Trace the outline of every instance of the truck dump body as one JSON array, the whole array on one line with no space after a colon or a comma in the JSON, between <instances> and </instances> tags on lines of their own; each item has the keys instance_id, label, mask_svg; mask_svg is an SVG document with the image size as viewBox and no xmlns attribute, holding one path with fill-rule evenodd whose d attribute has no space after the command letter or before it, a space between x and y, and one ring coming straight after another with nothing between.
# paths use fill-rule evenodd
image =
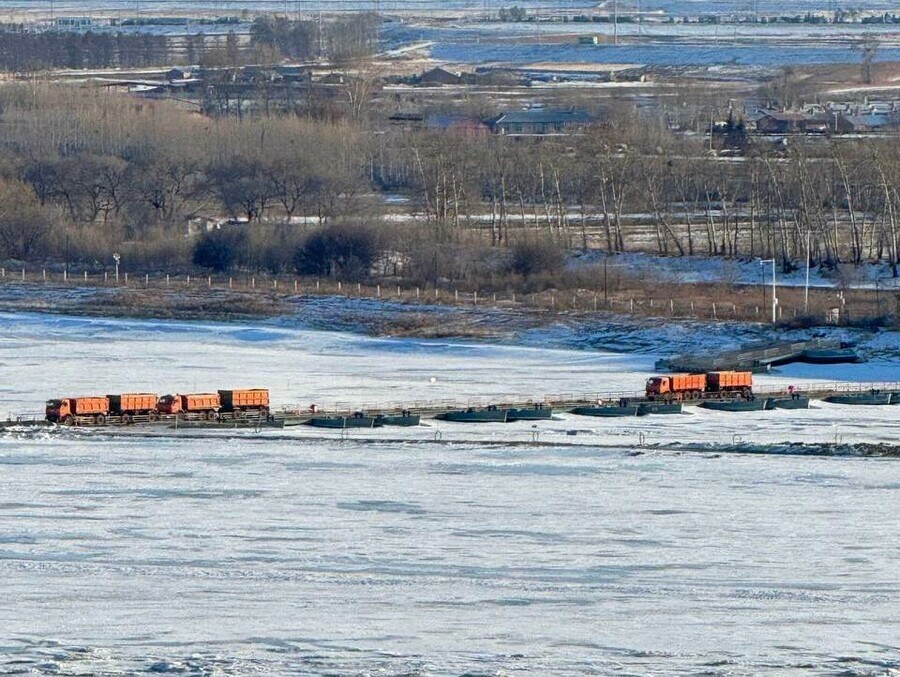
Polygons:
<instances>
[{"instance_id":1,"label":"truck dump body","mask_svg":"<svg viewBox=\"0 0 900 677\"><path fill-rule=\"evenodd\" d=\"M707 373L709 388L710 392L739 391L748 390L752 388L752 373L748 371L716 371Z\"/></svg>"},{"instance_id":2,"label":"truck dump body","mask_svg":"<svg viewBox=\"0 0 900 677\"><path fill-rule=\"evenodd\" d=\"M194 411L207 411L218 410L222 407L219 395L215 393L201 393L199 394L191 394L181 395L181 407L183 411L191 412Z\"/></svg>"},{"instance_id":3,"label":"truck dump body","mask_svg":"<svg viewBox=\"0 0 900 677\"><path fill-rule=\"evenodd\" d=\"M268 410L269 406L269 393L268 389L245 389L241 390L220 390L218 391L222 404L223 411L232 411L252 409L253 410Z\"/></svg>"},{"instance_id":4,"label":"truck dump body","mask_svg":"<svg viewBox=\"0 0 900 677\"><path fill-rule=\"evenodd\" d=\"M142 393L128 393L130 394L110 395L107 396L109 402L111 412L116 414L133 413L143 413L155 410L159 399L158 394Z\"/></svg>"}]
</instances>

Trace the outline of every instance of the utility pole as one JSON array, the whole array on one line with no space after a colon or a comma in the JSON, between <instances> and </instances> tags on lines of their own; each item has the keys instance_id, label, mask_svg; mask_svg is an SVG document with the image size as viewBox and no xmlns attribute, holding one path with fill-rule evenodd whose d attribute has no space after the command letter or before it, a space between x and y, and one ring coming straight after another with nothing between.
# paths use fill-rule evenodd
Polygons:
<instances>
[{"instance_id":1,"label":"utility pole","mask_svg":"<svg viewBox=\"0 0 900 677\"><path fill-rule=\"evenodd\" d=\"M777 321L777 314L776 316L778 302L776 294L776 273L775 266L776 262L774 258L771 259L761 260L759 265L764 265L770 262L772 269L772 322L774 325Z\"/></svg>"},{"instance_id":2,"label":"utility pole","mask_svg":"<svg viewBox=\"0 0 900 677\"><path fill-rule=\"evenodd\" d=\"M618 45L618 0L614 0L614 45Z\"/></svg>"},{"instance_id":3,"label":"utility pole","mask_svg":"<svg viewBox=\"0 0 900 677\"><path fill-rule=\"evenodd\" d=\"M808 225L806 237L806 273L805 282L804 305L804 310L805 314L808 314L809 308L809 289L810 275L811 253L810 248L811 234L811 230Z\"/></svg>"}]
</instances>

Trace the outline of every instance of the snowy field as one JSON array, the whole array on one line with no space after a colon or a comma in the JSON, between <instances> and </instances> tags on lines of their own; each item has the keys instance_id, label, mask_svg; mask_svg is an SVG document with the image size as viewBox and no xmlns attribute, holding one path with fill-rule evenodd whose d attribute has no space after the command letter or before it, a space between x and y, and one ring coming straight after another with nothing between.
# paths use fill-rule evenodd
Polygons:
<instances>
[{"instance_id":1,"label":"snowy field","mask_svg":"<svg viewBox=\"0 0 900 677\"><path fill-rule=\"evenodd\" d=\"M260 432L21 430L0 434L0 567L5 602L0 606L0 674L128 674L639 675L890 675L899 670L900 461L888 458L725 453L713 444L805 442L897 442L900 407L844 408L821 404L815 410L737 415L710 412L618 422L566 417L537 424L378 430L344 439L303 428ZM271 387L276 405L457 400L638 389L652 368L656 354L624 354L494 344L382 339L305 329L302 318L250 325L97 319L2 313L0 408L32 412L49 396L140 390L160 391L251 386ZM865 364L826 369L800 365L762 379L764 385L807 384L814 380L900 378L900 362L880 358ZM705 452L680 448L687 443L711 445Z\"/></svg>"}]
</instances>

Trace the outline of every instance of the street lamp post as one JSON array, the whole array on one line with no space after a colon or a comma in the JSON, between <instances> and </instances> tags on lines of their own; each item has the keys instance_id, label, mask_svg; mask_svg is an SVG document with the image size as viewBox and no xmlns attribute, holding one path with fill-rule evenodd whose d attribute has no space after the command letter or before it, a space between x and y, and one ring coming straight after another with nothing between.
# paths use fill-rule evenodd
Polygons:
<instances>
[{"instance_id":1,"label":"street lamp post","mask_svg":"<svg viewBox=\"0 0 900 677\"><path fill-rule=\"evenodd\" d=\"M119 278L119 265L121 258L120 253L113 253L113 257L115 264L115 280L118 284Z\"/></svg>"},{"instance_id":2,"label":"street lamp post","mask_svg":"<svg viewBox=\"0 0 900 677\"><path fill-rule=\"evenodd\" d=\"M777 322L776 310L778 302L776 294L776 273L775 266L776 262L774 258L771 259L761 260L759 265L764 265L771 262L772 270L772 322L773 324Z\"/></svg>"}]
</instances>

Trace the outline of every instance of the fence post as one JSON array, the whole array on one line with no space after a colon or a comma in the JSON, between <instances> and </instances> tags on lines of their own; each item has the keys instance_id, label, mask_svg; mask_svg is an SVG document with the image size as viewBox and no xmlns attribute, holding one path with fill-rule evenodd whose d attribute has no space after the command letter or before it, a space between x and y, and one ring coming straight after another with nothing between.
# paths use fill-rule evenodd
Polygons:
<instances>
[{"instance_id":1,"label":"fence post","mask_svg":"<svg viewBox=\"0 0 900 677\"><path fill-rule=\"evenodd\" d=\"M166 287L168 288L170 284L170 276L167 272L166 277Z\"/></svg>"},{"instance_id":2,"label":"fence post","mask_svg":"<svg viewBox=\"0 0 900 677\"><path fill-rule=\"evenodd\" d=\"M652 297L649 301L649 307L652 309L654 306L654 301Z\"/></svg>"},{"instance_id":3,"label":"fence post","mask_svg":"<svg viewBox=\"0 0 900 677\"><path fill-rule=\"evenodd\" d=\"M84 279L86 283L88 279L88 273L85 269L84 274Z\"/></svg>"},{"instance_id":4,"label":"fence post","mask_svg":"<svg viewBox=\"0 0 900 677\"><path fill-rule=\"evenodd\" d=\"M149 285L149 274L145 274L145 287L148 287Z\"/></svg>"},{"instance_id":5,"label":"fence post","mask_svg":"<svg viewBox=\"0 0 900 677\"><path fill-rule=\"evenodd\" d=\"M672 299L670 299L670 314L674 315L674 300Z\"/></svg>"},{"instance_id":6,"label":"fence post","mask_svg":"<svg viewBox=\"0 0 900 677\"><path fill-rule=\"evenodd\" d=\"M361 289L361 283L358 282L357 285L357 294L358 296L362 296Z\"/></svg>"},{"instance_id":7,"label":"fence post","mask_svg":"<svg viewBox=\"0 0 900 677\"><path fill-rule=\"evenodd\" d=\"M416 287L416 299L419 300L420 296L420 288L418 287Z\"/></svg>"},{"instance_id":8,"label":"fence post","mask_svg":"<svg viewBox=\"0 0 900 677\"><path fill-rule=\"evenodd\" d=\"M68 281L67 280L67 269L64 268L64 273L63 278L64 276L64 282Z\"/></svg>"},{"instance_id":9,"label":"fence post","mask_svg":"<svg viewBox=\"0 0 900 677\"><path fill-rule=\"evenodd\" d=\"M273 279L273 289L276 290L277 290L278 286L278 282L276 278L274 281Z\"/></svg>"},{"instance_id":10,"label":"fence post","mask_svg":"<svg viewBox=\"0 0 900 677\"><path fill-rule=\"evenodd\" d=\"M104 282L108 282L108 272L104 271ZM23 281L24 279L24 269L23 271Z\"/></svg>"},{"instance_id":11,"label":"fence post","mask_svg":"<svg viewBox=\"0 0 900 677\"><path fill-rule=\"evenodd\" d=\"M211 276L208 276L208 287L211 287Z\"/></svg>"},{"instance_id":12,"label":"fence post","mask_svg":"<svg viewBox=\"0 0 900 677\"><path fill-rule=\"evenodd\" d=\"M318 278L316 281L316 291L319 292L320 288L320 281Z\"/></svg>"},{"instance_id":13,"label":"fence post","mask_svg":"<svg viewBox=\"0 0 900 677\"><path fill-rule=\"evenodd\" d=\"M695 313L694 303L693 300L690 302L691 314L692 315L696 314Z\"/></svg>"},{"instance_id":14,"label":"fence post","mask_svg":"<svg viewBox=\"0 0 900 677\"><path fill-rule=\"evenodd\" d=\"M593 308L594 312L597 312L598 308L598 296L596 292L593 295Z\"/></svg>"},{"instance_id":15,"label":"fence post","mask_svg":"<svg viewBox=\"0 0 900 677\"><path fill-rule=\"evenodd\" d=\"M128 284L128 274L126 271L124 274L124 284L127 288Z\"/></svg>"},{"instance_id":16,"label":"fence post","mask_svg":"<svg viewBox=\"0 0 900 677\"><path fill-rule=\"evenodd\" d=\"M228 283L229 289L232 289L233 287L233 278L231 277L229 277L229 279Z\"/></svg>"},{"instance_id":17,"label":"fence post","mask_svg":"<svg viewBox=\"0 0 900 677\"><path fill-rule=\"evenodd\" d=\"M376 287L376 294L377 298L381 298L381 288L380 284L377 284Z\"/></svg>"},{"instance_id":18,"label":"fence post","mask_svg":"<svg viewBox=\"0 0 900 677\"><path fill-rule=\"evenodd\" d=\"M47 278L46 269L43 269L42 271L42 275L43 281L46 281Z\"/></svg>"},{"instance_id":19,"label":"fence post","mask_svg":"<svg viewBox=\"0 0 900 677\"><path fill-rule=\"evenodd\" d=\"M634 300L632 297L630 300L630 311L633 312L634 310Z\"/></svg>"},{"instance_id":20,"label":"fence post","mask_svg":"<svg viewBox=\"0 0 900 677\"><path fill-rule=\"evenodd\" d=\"M339 293L341 292L342 288L342 284L340 280L337 283L337 289Z\"/></svg>"},{"instance_id":21,"label":"fence post","mask_svg":"<svg viewBox=\"0 0 900 677\"><path fill-rule=\"evenodd\" d=\"M397 297L400 298L402 297L402 294L400 285L397 285Z\"/></svg>"},{"instance_id":22,"label":"fence post","mask_svg":"<svg viewBox=\"0 0 900 677\"><path fill-rule=\"evenodd\" d=\"M294 289L294 293L298 291L298 282L295 278L293 285Z\"/></svg>"},{"instance_id":23,"label":"fence post","mask_svg":"<svg viewBox=\"0 0 900 677\"><path fill-rule=\"evenodd\" d=\"M717 319L717 307L715 302L713 302L712 307L713 318L716 319Z\"/></svg>"},{"instance_id":24,"label":"fence post","mask_svg":"<svg viewBox=\"0 0 900 677\"><path fill-rule=\"evenodd\" d=\"M192 276L188 275L186 277L186 283L189 287L191 282L191 277Z\"/></svg>"},{"instance_id":25,"label":"fence post","mask_svg":"<svg viewBox=\"0 0 900 677\"><path fill-rule=\"evenodd\" d=\"M473 300L474 298L474 305L476 305L477 307L478 297L478 293L476 289L474 292Z\"/></svg>"},{"instance_id":26,"label":"fence post","mask_svg":"<svg viewBox=\"0 0 900 677\"><path fill-rule=\"evenodd\" d=\"M251 288L255 289L255 277L251 277Z\"/></svg>"},{"instance_id":27,"label":"fence post","mask_svg":"<svg viewBox=\"0 0 900 677\"><path fill-rule=\"evenodd\" d=\"M0 268L0 274L2 274L2 277L5 278L6 276L6 272L5 268Z\"/></svg>"},{"instance_id":28,"label":"fence post","mask_svg":"<svg viewBox=\"0 0 900 677\"><path fill-rule=\"evenodd\" d=\"M555 309L555 294L551 294L551 308Z\"/></svg>"},{"instance_id":29,"label":"fence post","mask_svg":"<svg viewBox=\"0 0 900 677\"><path fill-rule=\"evenodd\" d=\"M457 301L457 303L459 298L458 293L458 289L454 291L455 295L455 301Z\"/></svg>"}]
</instances>

